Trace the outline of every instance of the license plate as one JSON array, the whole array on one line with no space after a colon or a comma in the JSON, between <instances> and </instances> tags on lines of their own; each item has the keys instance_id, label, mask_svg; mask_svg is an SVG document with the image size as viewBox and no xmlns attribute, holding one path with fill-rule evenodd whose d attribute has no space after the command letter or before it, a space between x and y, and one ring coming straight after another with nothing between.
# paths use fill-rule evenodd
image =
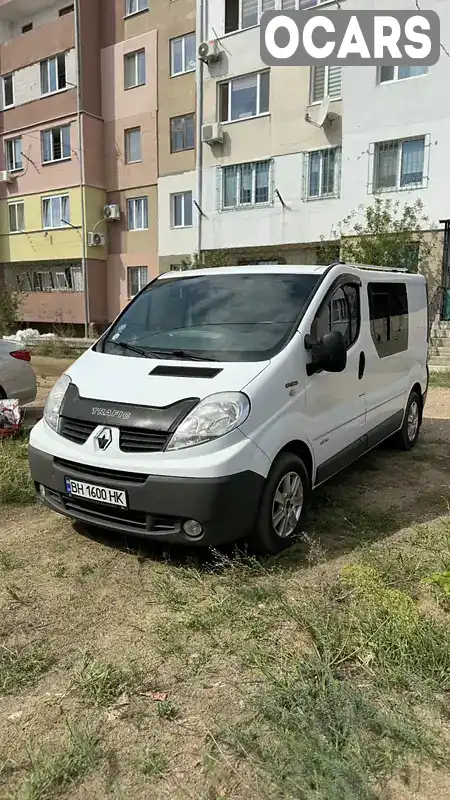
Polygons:
<instances>
[{"instance_id":1,"label":"license plate","mask_svg":"<svg viewBox=\"0 0 450 800\"><path fill-rule=\"evenodd\" d=\"M84 499L110 505L117 506L123 508L127 508L127 496L125 491L113 489L79 481L71 478L65 477L66 493L73 497L80 497Z\"/></svg>"}]
</instances>

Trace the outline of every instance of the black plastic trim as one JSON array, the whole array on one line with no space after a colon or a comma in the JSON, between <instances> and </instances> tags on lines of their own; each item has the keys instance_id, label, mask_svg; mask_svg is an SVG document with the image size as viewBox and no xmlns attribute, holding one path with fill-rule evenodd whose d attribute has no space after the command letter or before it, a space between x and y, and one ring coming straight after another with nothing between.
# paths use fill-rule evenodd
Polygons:
<instances>
[{"instance_id":1,"label":"black plastic trim","mask_svg":"<svg viewBox=\"0 0 450 800\"><path fill-rule=\"evenodd\" d=\"M165 377L178 377L201 378L205 378L210 379L215 377L223 371L223 368L202 367L184 366L158 365L148 374L151 375Z\"/></svg>"}]
</instances>

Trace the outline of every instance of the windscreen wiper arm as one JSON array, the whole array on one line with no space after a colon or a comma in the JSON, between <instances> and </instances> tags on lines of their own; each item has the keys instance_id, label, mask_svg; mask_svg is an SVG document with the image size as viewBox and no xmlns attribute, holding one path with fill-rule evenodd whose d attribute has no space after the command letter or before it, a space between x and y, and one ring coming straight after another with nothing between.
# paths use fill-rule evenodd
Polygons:
<instances>
[{"instance_id":1,"label":"windscreen wiper arm","mask_svg":"<svg viewBox=\"0 0 450 800\"><path fill-rule=\"evenodd\" d=\"M175 349L173 350L168 350L160 351L161 355L165 354L167 358L172 356L179 359L183 359L197 361L204 361L215 362L219 360L210 356L200 355L194 351L183 349Z\"/></svg>"},{"instance_id":2,"label":"windscreen wiper arm","mask_svg":"<svg viewBox=\"0 0 450 800\"><path fill-rule=\"evenodd\" d=\"M108 338L104 341L114 345L148 358L149 355L154 355L157 357L163 357L159 351L154 351L150 349L137 347L126 342L116 341Z\"/></svg>"}]
</instances>

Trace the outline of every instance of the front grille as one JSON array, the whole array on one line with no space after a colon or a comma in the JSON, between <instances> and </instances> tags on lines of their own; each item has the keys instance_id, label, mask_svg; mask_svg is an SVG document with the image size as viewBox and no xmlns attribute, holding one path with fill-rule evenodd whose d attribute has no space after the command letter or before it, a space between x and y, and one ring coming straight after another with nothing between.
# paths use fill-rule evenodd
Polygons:
<instances>
[{"instance_id":1,"label":"front grille","mask_svg":"<svg viewBox=\"0 0 450 800\"><path fill-rule=\"evenodd\" d=\"M163 450L169 438L168 434L164 433L133 428L124 428L120 427L119 443L120 449L124 452L130 453L147 452L159 452Z\"/></svg>"},{"instance_id":2,"label":"front grille","mask_svg":"<svg viewBox=\"0 0 450 800\"><path fill-rule=\"evenodd\" d=\"M97 478L101 481L102 479L116 481L122 486L129 483L140 484L144 484L149 476L145 474L137 473L101 468L94 466L79 464L57 458L54 458L54 464L66 470L69 477L78 474L84 475L90 478Z\"/></svg>"},{"instance_id":3,"label":"front grille","mask_svg":"<svg viewBox=\"0 0 450 800\"><path fill-rule=\"evenodd\" d=\"M98 521L120 523L123 528L125 526L131 529L140 529L144 531L147 529L147 516L145 512L134 511L115 507L109 507L78 498L74 499L68 499L63 495L64 502L67 510L82 513L89 517L94 524L96 519Z\"/></svg>"},{"instance_id":4,"label":"front grille","mask_svg":"<svg viewBox=\"0 0 450 800\"><path fill-rule=\"evenodd\" d=\"M59 432L61 436L77 444L83 444L86 442L97 426L97 423L82 421L66 417L61 417Z\"/></svg>"},{"instance_id":5,"label":"front grille","mask_svg":"<svg viewBox=\"0 0 450 800\"><path fill-rule=\"evenodd\" d=\"M136 428L131 428L121 427L119 430L119 447L123 452L130 453L161 452L165 447L169 438L167 433ZM83 421L67 417L61 417L59 433L63 437L77 444L82 445L86 443L98 424L90 421Z\"/></svg>"}]
</instances>

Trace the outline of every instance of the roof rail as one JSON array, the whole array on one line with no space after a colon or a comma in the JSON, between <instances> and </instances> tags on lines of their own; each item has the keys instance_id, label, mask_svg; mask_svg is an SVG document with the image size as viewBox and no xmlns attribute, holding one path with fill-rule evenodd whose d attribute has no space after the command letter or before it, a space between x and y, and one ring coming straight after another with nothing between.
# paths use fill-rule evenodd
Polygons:
<instances>
[{"instance_id":1,"label":"roof rail","mask_svg":"<svg viewBox=\"0 0 450 800\"><path fill-rule=\"evenodd\" d=\"M340 264L354 267L358 269L362 269L366 270L387 272L400 273L408 273L408 269L400 267L394 267L380 266L364 264L349 264L346 262L334 261L328 266L335 266Z\"/></svg>"}]
</instances>

